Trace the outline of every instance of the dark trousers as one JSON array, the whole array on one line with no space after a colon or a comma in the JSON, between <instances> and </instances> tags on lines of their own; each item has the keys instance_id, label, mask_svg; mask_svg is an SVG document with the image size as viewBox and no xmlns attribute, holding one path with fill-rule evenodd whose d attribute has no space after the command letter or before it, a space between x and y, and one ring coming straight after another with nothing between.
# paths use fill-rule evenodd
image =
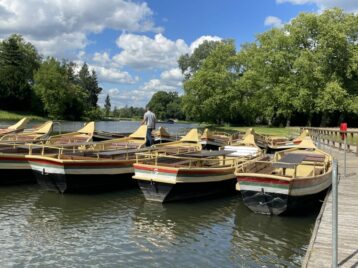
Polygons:
<instances>
[{"instance_id":1,"label":"dark trousers","mask_svg":"<svg viewBox=\"0 0 358 268\"><path fill-rule=\"evenodd\" d=\"M153 143L152 134L152 130L154 129L150 128L147 128L146 137L146 144L144 144L148 147L152 145L153 145L154 141Z\"/></svg>"}]
</instances>

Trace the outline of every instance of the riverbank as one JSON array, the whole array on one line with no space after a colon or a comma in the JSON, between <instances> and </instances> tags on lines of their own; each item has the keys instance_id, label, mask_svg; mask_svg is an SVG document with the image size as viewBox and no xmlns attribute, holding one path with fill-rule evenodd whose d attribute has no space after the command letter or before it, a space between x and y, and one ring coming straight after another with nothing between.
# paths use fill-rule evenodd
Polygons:
<instances>
[{"instance_id":1,"label":"riverbank","mask_svg":"<svg viewBox=\"0 0 358 268\"><path fill-rule=\"evenodd\" d=\"M207 128L225 132L237 132L235 131L245 132L248 128L252 127L256 133L265 135L286 136L294 136L292 132L298 132L298 128L269 127L267 126L225 126L211 125L204 123L198 123L190 121L184 121L180 120L173 124L198 124L199 128L202 129ZM8 111L0 110L0 121L14 121L22 119L23 117L27 117L32 120L41 121L45 121L49 118L34 115L29 113L19 112L12 112ZM141 121L141 118L116 118L105 118L98 121Z\"/></svg>"},{"instance_id":2,"label":"riverbank","mask_svg":"<svg viewBox=\"0 0 358 268\"><path fill-rule=\"evenodd\" d=\"M27 117L32 120L42 121L46 121L47 119L43 117L37 116L32 114L20 112L12 112L1 110L0 111L0 120L3 121L14 121L22 119L23 117Z\"/></svg>"},{"instance_id":3,"label":"riverbank","mask_svg":"<svg viewBox=\"0 0 358 268\"><path fill-rule=\"evenodd\" d=\"M295 136L299 133L299 128L290 128L278 127L258 126L239 126L241 127L235 126L218 126L213 128L217 129L215 130L232 132L236 131L245 132L249 128L253 128L256 133L264 135L283 136L289 137L290 136Z\"/></svg>"}]
</instances>

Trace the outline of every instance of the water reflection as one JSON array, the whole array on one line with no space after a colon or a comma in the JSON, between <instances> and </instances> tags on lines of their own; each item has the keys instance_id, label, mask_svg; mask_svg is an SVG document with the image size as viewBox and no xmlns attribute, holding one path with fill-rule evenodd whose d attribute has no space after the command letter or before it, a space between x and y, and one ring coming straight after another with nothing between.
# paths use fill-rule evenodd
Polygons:
<instances>
[{"instance_id":1,"label":"water reflection","mask_svg":"<svg viewBox=\"0 0 358 268\"><path fill-rule=\"evenodd\" d=\"M133 229L133 233L145 232L150 236L157 238L161 236L168 242L173 241L178 238L181 240L194 239L196 234L205 232L205 228L210 228L216 224L222 224L226 219L232 215L232 209L228 206L226 198L205 201L205 203L175 203L163 204L156 202L152 202L144 200L139 205L133 216L133 221L135 228Z\"/></svg>"},{"instance_id":2,"label":"water reflection","mask_svg":"<svg viewBox=\"0 0 358 268\"><path fill-rule=\"evenodd\" d=\"M92 224L97 221L100 221L104 219L113 219L118 217L122 214L130 214L134 209L134 207L126 205L129 203L135 205L140 195L139 189L134 189L125 191L95 194L91 194L75 195L77 194L60 195L56 193L44 191L39 194L38 198L33 207L33 217L36 218L42 217L53 218L59 223L64 226L73 226L77 224L81 224L88 223Z\"/></svg>"},{"instance_id":3,"label":"water reflection","mask_svg":"<svg viewBox=\"0 0 358 268\"><path fill-rule=\"evenodd\" d=\"M134 226L131 233L133 237L139 237L142 239L136 240L136 244L141 251L154 253L150 259L172 266L191 267L199 265L204 265L210 267L218 267L233 266L228 253L231 246L229 236L232 231L232 220L233 218L235 198L230 197L191 203L175 203L163 205L155 202L143 201L134 214L133 222Z\"/></svg>"},{"instance_id":4,"label":"water reflection","mask_svg":"<svg viewBox=\"0 0 358 268\"><path fill-rule=\"evenodd\" d=\"M309 214L297 216L270 216L255 214L245 207L241 200L237 204L235 219L235 228L232 237L233 251L237 253L238 261L245 263L249 263L261 266L270 267L284 266L285 267L300 267L311 235L311 231L314 225L314 221L317 215L318 211L313 212Z\"/></svg>"},{"instance_id":5,"label":"water reflection","mask_svg":"<svg viewBox=\"0 0 358 268\"><path fill-rule=\"evenodd\" d=\"M195 266L216 267L255 267L260 266L273 267L282 266L297 267L301 263L314 221L314 215L306 217L270 217L254 214L243 205L239 197L235 196L189 203L176 203L163 205L155 202L146 201L138 189L94 195L60 195L46 191L34 186L23 186L8 188L0 188L0 267L24 266L55 267L77 267L90 266L113 267L124 266L137 267L148 266L191 267Z\"/></svg>"}]
</instances>

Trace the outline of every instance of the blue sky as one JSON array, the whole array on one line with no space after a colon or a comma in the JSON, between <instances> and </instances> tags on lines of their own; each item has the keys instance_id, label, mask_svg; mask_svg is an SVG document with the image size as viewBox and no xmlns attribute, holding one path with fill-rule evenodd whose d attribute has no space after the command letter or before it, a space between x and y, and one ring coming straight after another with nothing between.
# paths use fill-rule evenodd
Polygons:
<instances>
[{"instance_id":1,"label":"blue sky","mask_svg":"<svg viewBox=\"0 0 358 268\"><path fill-rule=\"evenodd\" d=\"M349 12L358 12L358 0L197 0L150 0L146 1L114 0L97 1L79 0L0 0L0 39L6 38L13 33L20 33L27 40L34 44L42 55L69 59L81 65L85 61L97 74L103 90L98 104L102 105L106 95L110 94L112 107L135 106L144 106L155 92L162 90L182 92L182 76L177 64L178 57L185 53L191 53L203 40L235 39L238 50L242 43L255 41L255 35L273 27L279 27L283 24L287 23L301 12L321 12L325 9L337 6Z\"/></svg>"}]
</instances>

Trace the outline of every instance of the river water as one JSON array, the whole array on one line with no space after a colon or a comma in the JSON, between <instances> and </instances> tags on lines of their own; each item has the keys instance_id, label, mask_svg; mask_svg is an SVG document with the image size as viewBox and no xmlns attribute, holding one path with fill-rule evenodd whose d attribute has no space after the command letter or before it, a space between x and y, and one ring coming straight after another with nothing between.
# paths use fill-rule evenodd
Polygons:
<instances>
[{"instance_id":1,"label":"river water","mask_svg":"<svg viewBox=\"0 0 358 268\"><path fill-rule=\"evenodd\" d=\"M288 216L272 217L254 214L244 206L239 194L215 199L180 203L162 204L146 201L139 189L126 190L108 193L86 195L72 194L61 195L53 192L46 192L34 184L24 186L0 187L0 267L160 267L300 267L306 250L318 211L302 216ZM139 122L98 122L97 129L121 132L130 132L138 127ZM172 133L176 131L181 132L196 125L175 125L166 125ZM64 123L61 130L71 131L81 126L81 123Z\"/></svg>"}]
</instances>

